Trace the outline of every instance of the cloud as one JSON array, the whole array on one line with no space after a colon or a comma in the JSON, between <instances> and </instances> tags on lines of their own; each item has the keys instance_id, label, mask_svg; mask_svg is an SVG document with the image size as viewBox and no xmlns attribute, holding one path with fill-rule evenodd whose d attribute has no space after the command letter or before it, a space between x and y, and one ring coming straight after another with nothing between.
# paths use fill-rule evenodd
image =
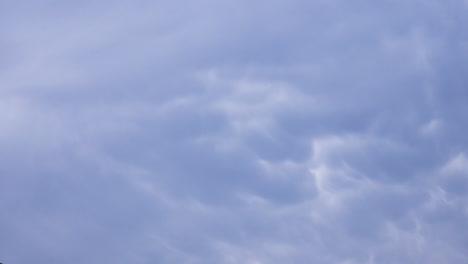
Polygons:
<instances>
[{"instance_id":1,"label":"cloud","mask_svg":"<svg viewBox=\"0 0 468 264\"><path fill-rule=\"evenodd\" d=\"M466 67L468 35L464 33L466 1L357 1L208 1L118 1L67 3L18 1L0 4L0 55L0 202L0 258L3 263L73 263L78 262L155 263L467 263L467 238L462 230L467 230L467 140L465 135L467 110Z\"/></svg>"}]
</instances>

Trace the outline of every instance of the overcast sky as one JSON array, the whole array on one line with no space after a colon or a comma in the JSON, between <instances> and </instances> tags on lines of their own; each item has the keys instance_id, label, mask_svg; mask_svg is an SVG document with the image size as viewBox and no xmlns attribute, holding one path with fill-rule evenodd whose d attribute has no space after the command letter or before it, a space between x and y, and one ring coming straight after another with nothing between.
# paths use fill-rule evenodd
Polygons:
<instances>
[{"instance_id":1,"label":"overcast sky","mask_svg":"<svg viewBox=\"0 0 468 264\"><path fill-rule=\"evenodd\" d=\"M98 264L109 263L124 264L357 264L468 263L468 4L467 0L173 0L31 1L0 1L0 262L7 264Z\"/></svg>"}]
</instances>

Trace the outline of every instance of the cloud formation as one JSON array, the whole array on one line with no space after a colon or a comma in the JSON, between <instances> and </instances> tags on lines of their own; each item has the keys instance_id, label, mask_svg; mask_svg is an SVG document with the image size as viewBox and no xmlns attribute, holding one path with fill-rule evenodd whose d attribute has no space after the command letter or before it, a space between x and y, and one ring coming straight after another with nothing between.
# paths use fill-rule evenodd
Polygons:
<instances>
[{"instance_id":1,"label":"cloud formation","mask_svg":"<svg viewBox=\"0 0 468 264\"><path fill-rule=\"evenodd\" d=\"M0 4L0 242L1 263L224 263L272 264L279 263L468 263L468 140L466 136L468 107L468 33L465 29L468 4L463 0L397 1L262 1L120 1L95 2L17 1Z\"/></svg>"}]
</instances>

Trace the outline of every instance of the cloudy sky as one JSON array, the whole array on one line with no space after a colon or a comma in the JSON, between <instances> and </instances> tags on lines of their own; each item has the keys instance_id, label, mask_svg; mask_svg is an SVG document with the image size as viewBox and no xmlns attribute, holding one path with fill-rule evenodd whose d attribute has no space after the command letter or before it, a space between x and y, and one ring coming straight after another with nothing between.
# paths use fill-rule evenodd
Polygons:
<instances>
[{"instance_id":1,"label":"cloudy sky","mask_svg":"<svg viewBox=\"0 0 468 264\"><path fill-rule=\"evenodd\" d=\"M7 264L145 263L218 264L281 264L468 263L468 2L464 0L200 0L32 1L0 1L0 262Z\"/></svg>"}]
</instances>

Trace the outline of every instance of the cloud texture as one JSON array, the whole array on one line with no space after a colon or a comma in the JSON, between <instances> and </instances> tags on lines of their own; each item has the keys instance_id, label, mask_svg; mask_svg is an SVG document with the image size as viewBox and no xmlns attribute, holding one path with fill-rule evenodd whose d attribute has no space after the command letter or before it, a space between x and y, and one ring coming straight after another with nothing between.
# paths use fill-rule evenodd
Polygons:
<instances>
[{"instance_id":1,"label":"cloud texture","mask_svg":"<svg viewBox=\"0 0 468 264\"><path fill-rule=\"evenodd\" d=\"M0 2L0 238L0 261L7 264L46 263L180 263L196 264L365 263L468 263L468 36L468 2L463 0L357 1L332 0L184 1L18 1Z\"/></svg>"}]
</instances>

